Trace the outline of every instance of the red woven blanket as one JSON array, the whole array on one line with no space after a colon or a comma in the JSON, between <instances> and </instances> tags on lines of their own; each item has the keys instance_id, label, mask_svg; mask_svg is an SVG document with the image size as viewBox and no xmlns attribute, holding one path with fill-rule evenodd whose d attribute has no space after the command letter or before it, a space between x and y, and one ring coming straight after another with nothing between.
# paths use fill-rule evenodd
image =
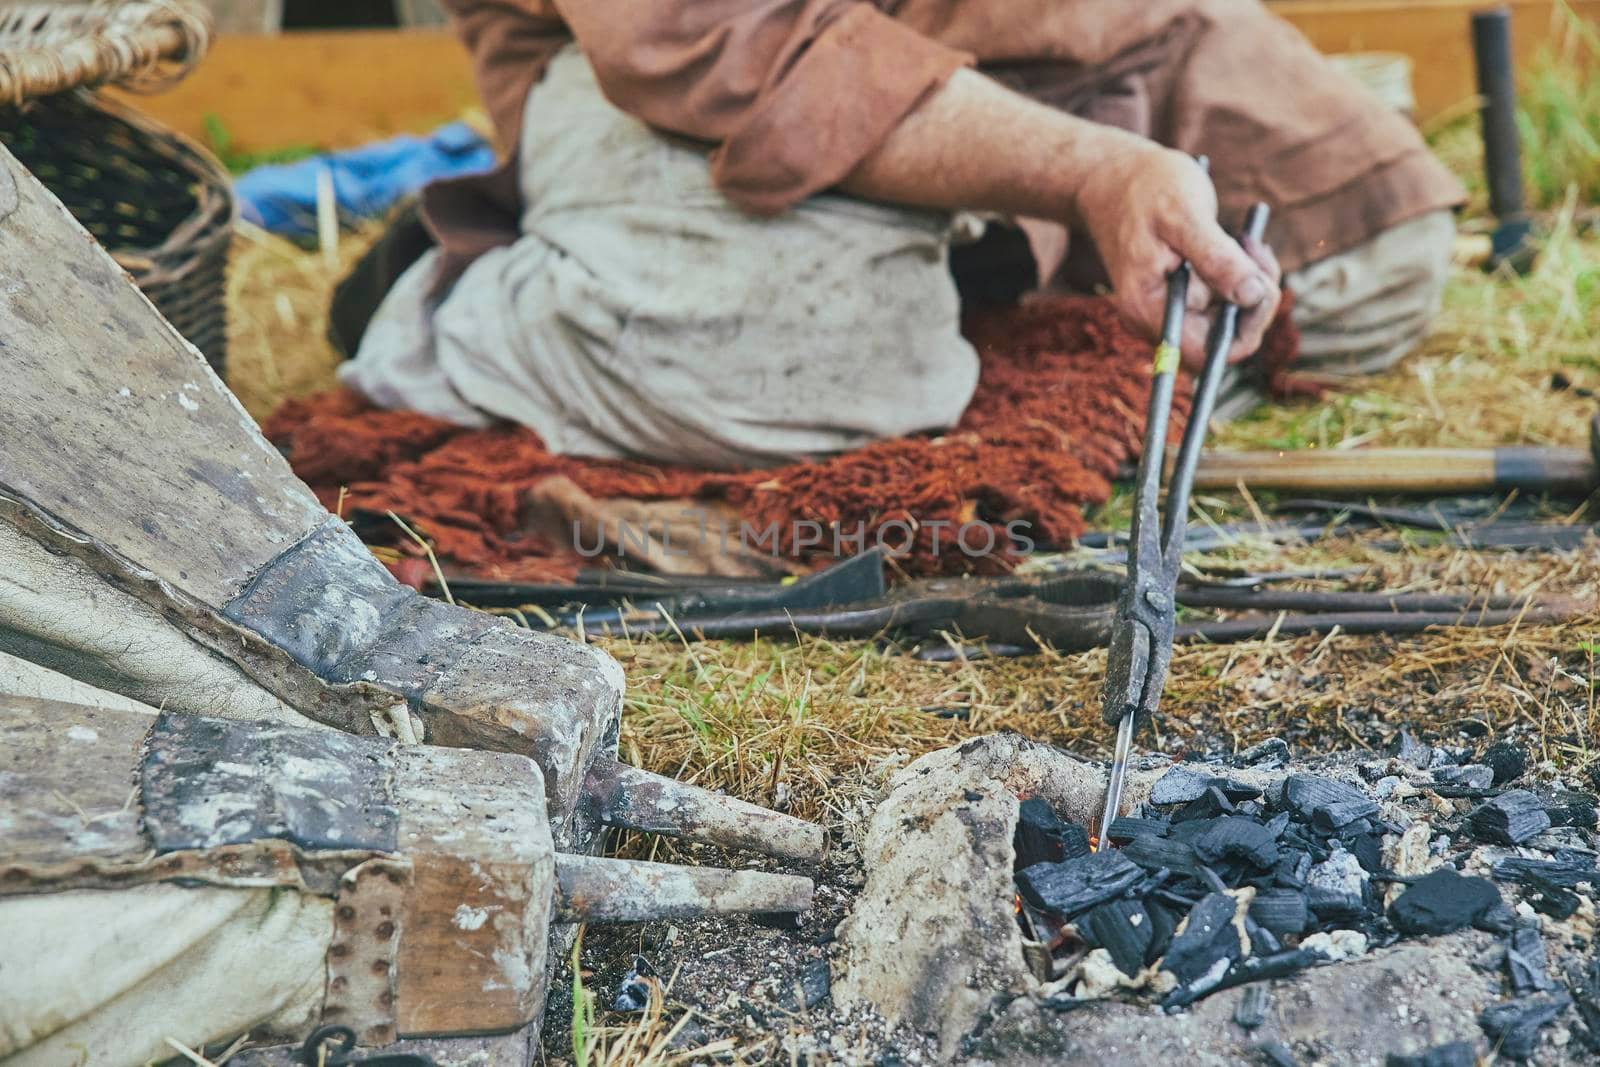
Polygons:
<instances>
[{"instance_id":1,"label":"red woven blanket","mask_svg":"<svg viewBox=\"0 0 1600 1067\"><path fill-rule=\"evenodd\" d=\"M898 438L817 461L743 473L714 473L646 463L583 459L549 454L535 432L516 426L471 431L419 414L378 410L345 389L287 403L264 426L271 440L288 448L293 467L331 508L398 513L432 542L438 555L458 571L506 579L548 580L567 578L587 562L573 547L524 530L522 512L526 490L545 478L563 474L594 498L691 498L726 502L757 531L777 527L780 550L813 564L832 557L841 542L830 536L807 546L816 527L845 533L845 549L892 525L886 544L911 547L901 564L908 573L999 570L1012 563L1019 528L1037 545L1065 545L1084 529L1083 507L1106 501L1114 473L1138 453L1150 378L1150 344L1129 333L1105 299L1051 296L1012 308L971 314L963 328L982 358L979 386L958 427L942 435ZM1271 332L1263 355L1268 368L1281 370L1292 358L1298 339L1283 313ZM951 531L975 524L993 527L995 552L978 555L950 550ZM1180 383L1173 433L1180 433L1188 388ZM391 523L392 545L406 550L406 537Z\"/></svg>"}]
</instances>

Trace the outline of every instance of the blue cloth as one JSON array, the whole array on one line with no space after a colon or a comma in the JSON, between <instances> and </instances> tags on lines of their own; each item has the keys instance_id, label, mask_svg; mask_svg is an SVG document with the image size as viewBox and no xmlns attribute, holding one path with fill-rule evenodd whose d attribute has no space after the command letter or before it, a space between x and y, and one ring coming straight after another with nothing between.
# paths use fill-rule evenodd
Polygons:
<instances>
[{"instance_id":1,"label":"blue cloth","mask_svg":"<svg viewBox=\"0 0 1600 1067\"><path fill-rule=\"evenodd\" d=\"M494 165L494 153L489 144L465 123L457 122L442 127L425 137L404 135L349 150L316 156L289 164L274 164L257 167L235 180L243 218L274 233L295 237L315 234L318 173L330 170L340 216L343 220L378 217L399 200L433 181L487 170Z\"/></svg>"}]
</instances>

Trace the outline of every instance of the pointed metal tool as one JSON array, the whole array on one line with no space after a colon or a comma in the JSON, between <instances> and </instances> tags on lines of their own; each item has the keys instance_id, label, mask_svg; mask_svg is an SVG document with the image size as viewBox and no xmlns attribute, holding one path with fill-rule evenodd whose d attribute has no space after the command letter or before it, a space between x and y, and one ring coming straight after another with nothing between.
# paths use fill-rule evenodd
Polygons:
<instances>
[{"instance_id":1,"label":"pointed metal tool","mask_svg":"<svg viewBox=\"0 0 1600 1067\"><path fill-rule=\"evenodd\" d=\"M1108 654L1107 674L1102 694L1102 718L1117 725L1117 735L1096 849L1109 848L1109 829L1118 814L1125 783L1127 764L1137 726L1156 709L1165 683L1174 637L1176 590L1184 541L1185 521L1194 474L1238 324L1239 307L1226 303L1220 306L1207 339L1205 361L1167 491L1164 514L1159 504L1160 482L1191 270L1185 261L1169 277L1161 341L1157 347L1143 447L1136 480L1135 504L1130 531L1126 582L1119 602ZM1268 220L1268 207L1256 203L1247 214L1242 236L1261 241Z\"/></svg>"}]
</instances>

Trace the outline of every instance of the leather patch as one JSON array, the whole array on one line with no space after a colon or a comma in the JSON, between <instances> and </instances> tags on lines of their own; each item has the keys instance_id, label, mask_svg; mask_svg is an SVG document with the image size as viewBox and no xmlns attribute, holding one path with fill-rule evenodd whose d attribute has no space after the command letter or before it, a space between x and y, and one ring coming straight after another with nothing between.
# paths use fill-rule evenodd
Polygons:
<instances>
[{"instance_id":1,"label":"leather patch","mask_svg":"<svg viewBox=\"0 0 1600 1067\"><path fill-rule=\"evenodd\" d=\"M302 849L383 852L397 852L398 815L391 788L394 742L327 731L313 731L274 725L162 712L146 740L139 773L145 826L157 853L205 849L269 839L284 840Z\"/></svg>"},{"instance_id":2,"label":"leather patch","mask_svg":"<svg viewBox=\"0 0 1600 1067\"><path fill-rule=\"evenodd\" d=\"M493 616L449 608L397 583L341 520L330 517L322 527L272 560L224 610L224 617L263 636L324 681L340 684L364 682L391 688L413 702L484 633L503 624Z\"/></svg>"}]
</instances>

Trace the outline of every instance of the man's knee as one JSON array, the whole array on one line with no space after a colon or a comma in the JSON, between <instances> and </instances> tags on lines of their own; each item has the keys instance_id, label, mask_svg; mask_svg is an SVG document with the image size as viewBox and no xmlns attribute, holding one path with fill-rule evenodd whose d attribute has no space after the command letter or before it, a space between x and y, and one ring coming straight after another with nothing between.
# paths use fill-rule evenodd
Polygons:
<instances>
[{"instance_id":1,"label":"man's knee","mask_svg":"<svg viewBox=\"0 0 1600 1067\"><path fill-rule=\"evenodd\" d=\"M1312 263L1286 276L1286 283L1296 296L1294 318L1301 331L1301 362L1307 369L1332 374L1362 374L1385 370L1412 349L1425 335L1438 312L1449 271L1455 232L1454 215L1448 210L1435 210L1393 226L1353 249Z\"/></svg>"}]
</instances>

